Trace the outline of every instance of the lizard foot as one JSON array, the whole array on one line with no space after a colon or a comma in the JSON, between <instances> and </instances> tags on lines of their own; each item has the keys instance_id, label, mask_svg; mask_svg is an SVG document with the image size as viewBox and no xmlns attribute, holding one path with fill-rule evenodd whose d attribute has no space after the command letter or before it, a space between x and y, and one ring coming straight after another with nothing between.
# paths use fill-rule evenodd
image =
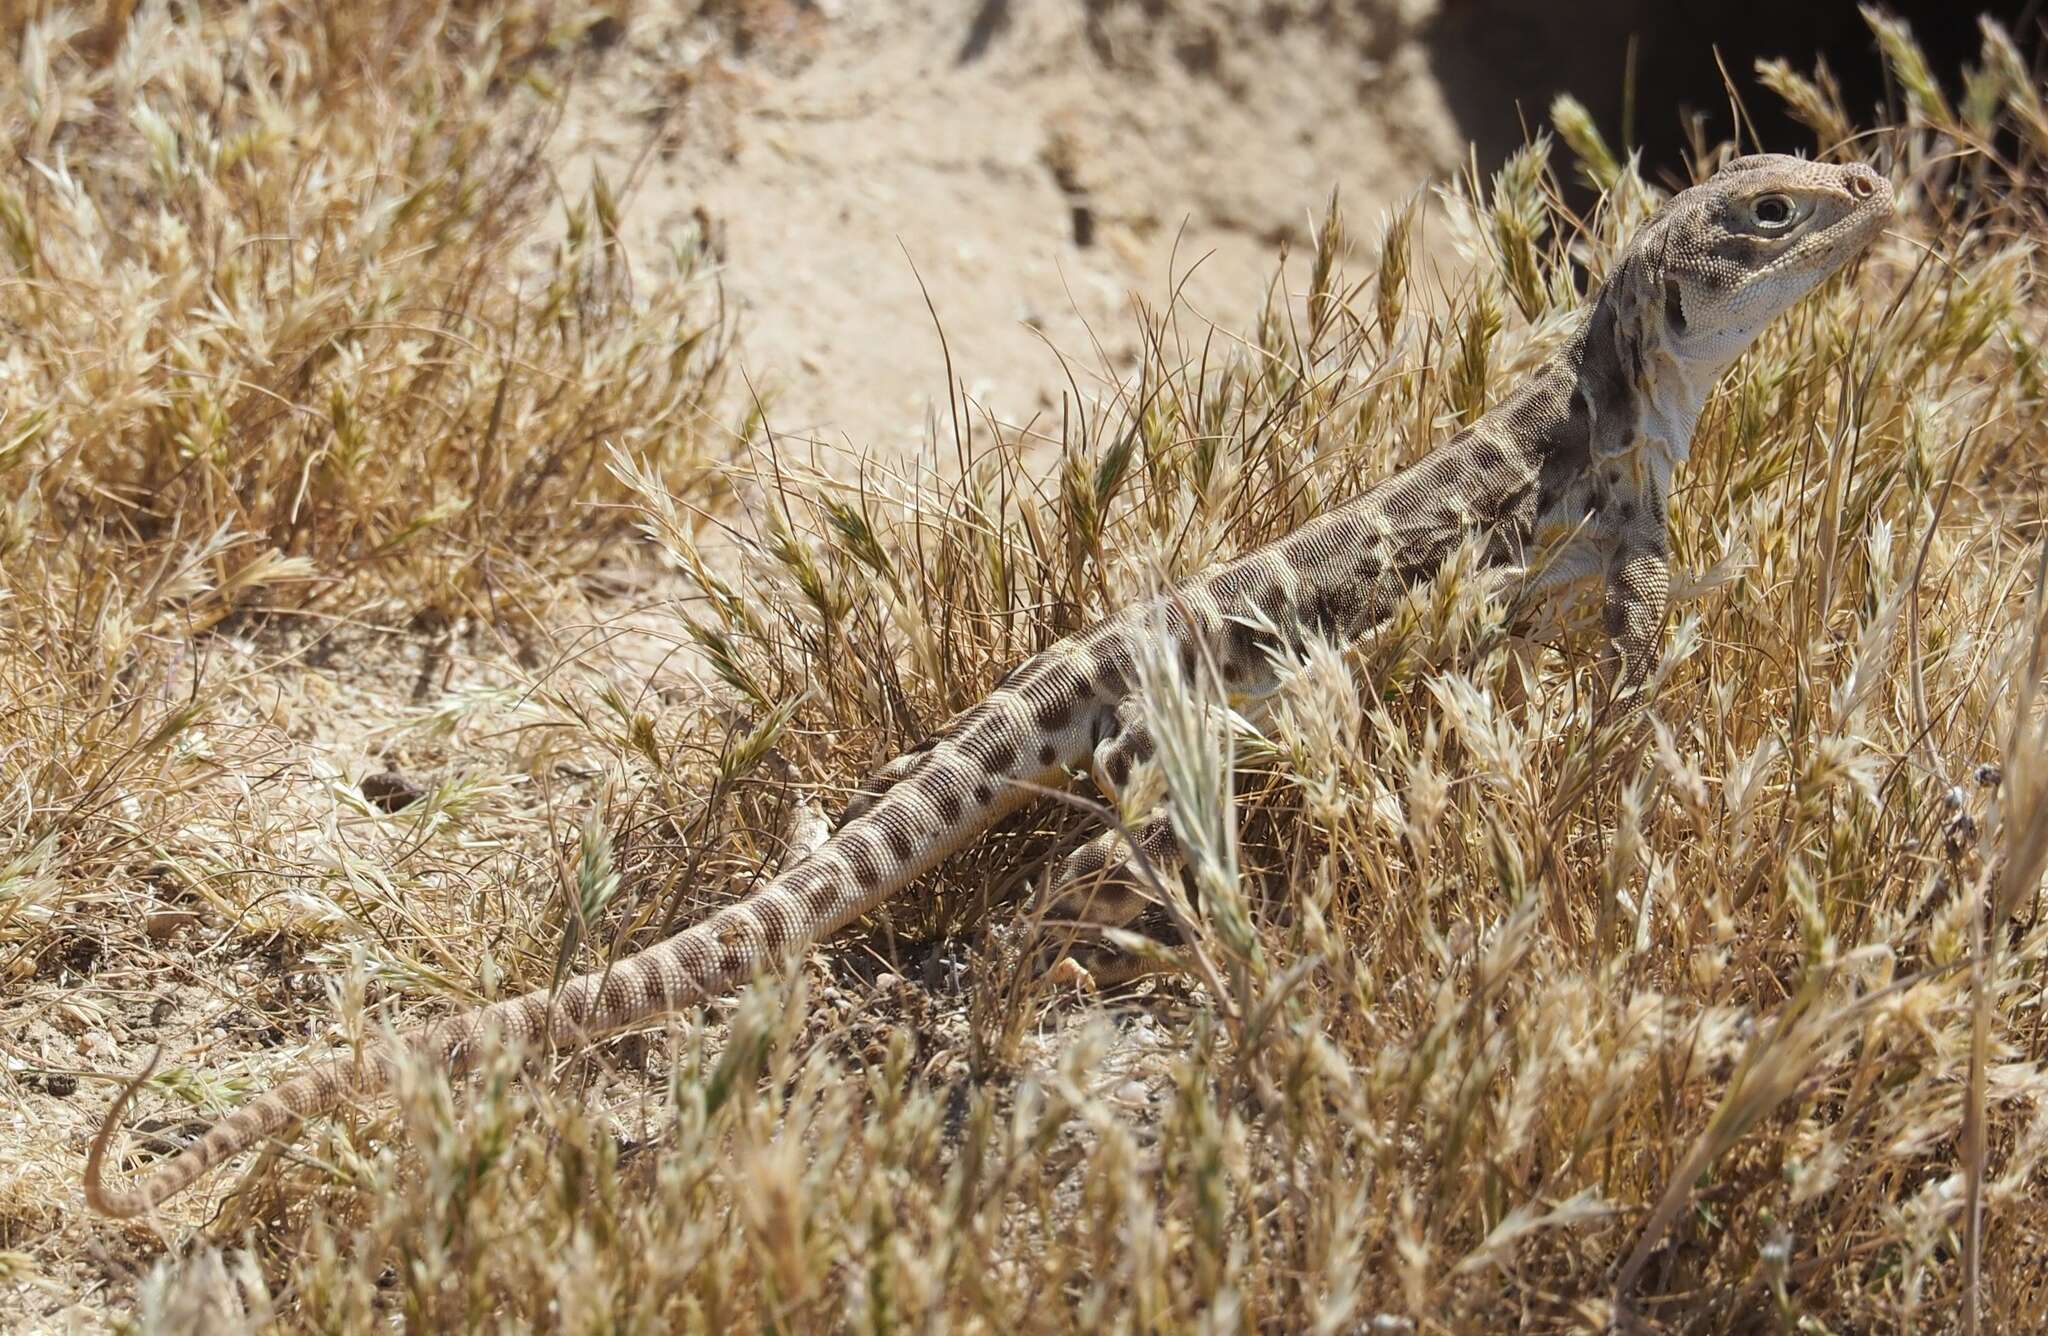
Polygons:
<instances>
[{"instance_id":1,"label":"lizard foot","mask_svg":"<svg viewBox=\"0 0 2048 1336\"><path fill-rule=\"evenodd\" d=\"M1047 980L1056 988L1070 987L1081 993L1093 993L1099 991L1093 974L1070 956L1064 956L1050 967L1046 974Z\"/></svg>"}]
</instances>

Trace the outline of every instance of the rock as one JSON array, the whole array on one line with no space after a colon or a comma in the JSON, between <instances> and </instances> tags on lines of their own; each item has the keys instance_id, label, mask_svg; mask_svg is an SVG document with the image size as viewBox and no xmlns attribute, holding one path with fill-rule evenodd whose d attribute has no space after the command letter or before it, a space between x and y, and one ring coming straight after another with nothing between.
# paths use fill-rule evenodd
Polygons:
<instances>
[{"instance_id":1,"label":"rock","mask_svg":"<svg viewBox=\"0 0 2048 1336\"><path fill-rule=\"evenodd\" d=\"M191 910L167 907L160 907L150 911L145 917L143 923L144 932L153 941L166 941L188 927L196 927L200 921L199 915Z\"/></svg>"},{"instance_id":2,"label":"rock","mask_svg":"<svg viewBox=\"0 0 2048 1336\"><path fill-rule=\"evenodd\" d=\"M382 772L363 778L359 787L366 800L379 809L388 813L397 812L419 801L425 794L425 789L403 774L393 765Z\"/></svg>"}]
</instances>

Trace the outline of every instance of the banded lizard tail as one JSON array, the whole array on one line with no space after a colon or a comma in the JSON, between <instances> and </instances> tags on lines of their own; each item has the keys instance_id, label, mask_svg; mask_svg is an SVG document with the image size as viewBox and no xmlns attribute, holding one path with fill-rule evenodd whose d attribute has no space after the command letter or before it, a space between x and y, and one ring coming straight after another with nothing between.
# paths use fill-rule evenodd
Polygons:
<instances>
[{"instance_id":1,"label":"banded lizard tail","mask_svg":"<svg viewBox=\"0 0 2048 1336\"><path fill-rule=\"evenodd\" d=\"M1892 188L1876 170L1765 155L1741 158L1667 201L1632 239L1566 343L1497 407L1398 473L1277 541L1073 635L1018 666L986 697L865 784L831 837L747 898L609 968L434 1023L399 1040L400 1049L457 1071L487 1043L577 1045L705 1000L875 908L1031 796L1030 787L1088 769L1111 794L1150 751L1135 693L1139 638L1166 634L1185 663L1206 653L1232 694L1254 698L1274 688L1274 656L1307 631L1354 639L1388 616L1406 589L1433 579L1452 554L1472 543L1490 586L1518 598L1593 576L1601 579L1618 696L1640 693L1656 661L1667 596L1666 496L1712 384L1770 321L1866 248L1892 217ZM155 1207L224 1161L305 1119L392 1083L399 1053L385 1048L320 1065L246 1104L131 1188L104 1182L105 1154L140 1078L116 1099L89 1152L86 1199L99 1212L127 1218ZM1069 879L1103 874L1112 846L1098 840L1067 861Z\"/></svg>"}]
</instances>

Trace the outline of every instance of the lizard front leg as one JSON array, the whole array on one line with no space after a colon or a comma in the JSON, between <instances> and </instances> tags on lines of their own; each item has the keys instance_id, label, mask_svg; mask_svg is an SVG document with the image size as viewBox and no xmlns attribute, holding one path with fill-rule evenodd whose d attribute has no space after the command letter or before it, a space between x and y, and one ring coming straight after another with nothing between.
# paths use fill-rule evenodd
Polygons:
<instances>
[{"instance_id":1,"label":"lizard front leg","mask_svg":"<svg viewBox=\"0 0 2048 1336\"><path fill-rule=\"evenodd\" d=\"M1662 628L1669 597L1669 560L1662 524L1625 526L1611 540L1593 545L1603 577L1603 613L1608 645L1602 666L1607 698L1599 711L1584 754L1572 758L1552 797L1552 813L1570 812L1615 760L1634 753L1644 736L1640 726L1648 703L1648 684L1659 658Z\"/></svg>"},{"instance_id":2,"label":"lizard front leg","mask_svg":"<svg viewBox=\"0 0 2048 1336\"><path fill-rule=\"evenodd\" d=\"M1659 657L1661 633L1669 598L1669 560L1662 526L1626 528L1613 546L1606 564L1604 618L1612 659L1610 706L1624 717L1632 717L1646 706L1645 690Z\"/></svg>"}]
</instances>

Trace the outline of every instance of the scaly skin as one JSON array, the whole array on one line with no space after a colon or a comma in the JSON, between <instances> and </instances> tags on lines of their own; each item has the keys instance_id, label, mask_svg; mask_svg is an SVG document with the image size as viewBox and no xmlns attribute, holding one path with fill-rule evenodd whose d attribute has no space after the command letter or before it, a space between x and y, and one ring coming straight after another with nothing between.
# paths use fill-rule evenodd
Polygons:
<instances>
[{"instance_id":1,"label":"scaly skin","mask_svg":"<svg viewBox=\"0 0 2048 1336\"><path fill-rule=\"evenodd\" d=\"M1450 554L1476 540L1489 588L1519 598L1600 577L1620 699L1635 701L1655 664L1667 595L1666 496L1711 385L1766 325L1870 244L1893 215L1891 186L1873 170L1768 155L1742 159L1669 201L1633 240L1567 344L1499 406L1401 472L1284 538L1069 638L1018 667L990 695L868 781L829 840L750 897L610 968L433 1024L400 1041L404 1049L452 1072L466 1067L486 1043L572 1047L706 1000L875 908L1030 797L1030 784L1058 784L1085 768L1110 792L1152 751L1137 710L1134 652L1143 637L1169 636L1185 664L1206 652L1233 696L1257 698L1274 688L1273 660L1309 630L1348 640L1386 619L1406 589L1434 578ZM109 1188L102 1179L106 1150L141 1077L116 1099L88 1155L84 1190L94 1210L124 1218L150 1210L232 1157L347 1099L375 1094L394 1080L395 1055L383 1051L322 1064L252 1101L132 1188ZM1062 870L1063 884L1102 883L1118 860L1108 837L1079 849ZM1160 817L1135 833L1150 856L1171 858L1171 832ZM1098 923L1130 916L1132 897L1097 896L1088 915Z\"/></svg>"}]
</instances>

